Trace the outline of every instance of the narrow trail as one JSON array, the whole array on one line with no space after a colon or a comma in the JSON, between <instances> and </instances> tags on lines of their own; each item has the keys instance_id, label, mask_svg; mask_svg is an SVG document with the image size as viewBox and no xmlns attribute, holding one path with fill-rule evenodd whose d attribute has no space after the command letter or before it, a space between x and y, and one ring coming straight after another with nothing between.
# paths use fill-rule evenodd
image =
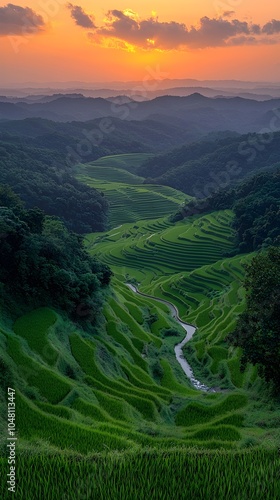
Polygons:
<instances>
[{"instance_id":1,"label":"narrow trail","mask_svg":"<svg viewBox=\"0 0 280 500\"><path fill-rule=\"evenodd\" d=\"M136 286L129 283L125 284L134 292L145 297L152 299L167 305L171 312L172 317L179 323L186 332L186 336L181 342L176 345L174 349L176 358L181 367L195 389L207 392L217 392L220 390L216 388L211 388L202 383L194 377L193 371L190 365L184 356L183 352L183 348L187 342L191 340L196 330L194 326L187 323L181 320L177 307L169 301L152 296L139 291Z\"/></svg>"}]
</instances>

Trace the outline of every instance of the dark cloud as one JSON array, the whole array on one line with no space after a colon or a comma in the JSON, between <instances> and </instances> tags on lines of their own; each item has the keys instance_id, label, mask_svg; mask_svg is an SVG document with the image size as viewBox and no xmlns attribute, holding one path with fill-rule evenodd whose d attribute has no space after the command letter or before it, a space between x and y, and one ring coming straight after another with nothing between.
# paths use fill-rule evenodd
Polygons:
<instances>
[{"instance_id":1,"label":"dark cloud","mask_svg":"<svg viewBox=\"0 0 280 500\"><path fill-rule=\"evenodd\" d=\"M227 10L229 11L224 11L222 17L232 17L235 13L235 11L231 10Z\"/></svg>"},{"instance_id":2,"label":"dark cloud","mask_svg":"<svg viewBox=\"0 0 280 500\"><path fill-rule=\"evenodd\" d=\"M74 19L76 24L81 27L86 28L96 28L96 27L93 20L93 16L87 15L83 9L79 6L69 3L67 7L68 7L71 13L71 17Z\"/></svg>"},{"instance_id":3,"label":"dark cloud","mask_svg":"<svg viewBox=\"0 0 280 500\"><path fill-rule=\"evenodd\" d=\"M251 26L251 32L256 35L260 34L261 33L261 29L260 25L254 24L252 25Z\"/></svg>"},{"instance_id":4,"label":"dark cloud","mask_svg":"<svg viewBox=\"0 0 280 500\"><path fill-rule=\"evenodd\" d=\"M236 20L229 21L221 18L217 19L212 19L205 17L200 20L200 26L197 28L192 27L191 29L187 34L185 44L187 46L198 48L210 47L225 46L230 38L240 35L250 35L250 28L247 22L243 22Z\"/></svg>"},{"instance_id":5,"label":"dark cloud","mask_svg":"<svg viewBox=\"0 0 280 500\"><path fill-rule=\"evenodd\" d=\"M35 33L40 32L45 28L45 24L43 18L39 15L34 12L31 8L27 7L23 7L12 4L7 4L6 6L0 7L0 36L13 35L23 35Z\"/></svg>"},{"instance_id":6,"label":"dark cloud","mask_svg":"<svg viewBox=\"0 0 280 500\"><path fill-rule=\"evenodd\" d=\"M228 42L226 46L238 46L247 45L245 46L252 45L273 45L279 42L277 41L279 40L269 37L265 37L245 36L239 36L231 38Z\"/></svg>"},{"instance_id":7,"label":"dark cloud","mask_svg":"<svg viewBox=\"0 0 280 500\"><path fill-rule=\"evenodd\" d=\"M256 37L252 36L238 36L240 37L235 37L230 39L228 43L228 46L234 46L251 45L255 45L259 43L259 41Z\"/></svg>"},{"instance_id":8,"label":"dark cloud","mask_svg":"<svg viewBox=\"0 0 280 500\"><path fill-rule=\"evenodd\" d=\"M139 47L143 49L153 48L163 50L216 47L264 43L275 43L276 39L269 36L280 33L280 21L273 20L262 27L258 24L253 24L235 19L202 17L198 26L187 27L186 24L173 21L161 23L157 17L151 17L147 19L140 19L138 15L130 10L124 11L115 9L108 12L103 26L94 27L92 20L81 8L71 6L71 13L77 24L94 29L88 36L93 43L103 45L107 47L117 47L129 49L133 47ZM84 16L82 20L91 23L86 25L85 22L78 21L73 9ZM227 11L225 17L230 17L235 11Z\"/></svg>"},{"instance_id":9,"label":"dark cloud","mask_svg":"<svg viewBox=\"0 0 280 500\"><path fill-rule=\"evenodd\" d=\"M151 18L144 20L139 20L126 15L122 11L116 10L108 12L108 23L103 27L98 29L97 32L101 37L113 37L143 48L148 48L152 46L159 49L177 49L187 47L200 48L222 46L226 45L229 39L236 36L245 35L251 36L252 31L251 26L246 22L235 20L230 21L222 18L212 19L205 17L201 18L199 27L192 26L189 30L184 23L170 22L159 22L158 18Z\"/></svg>"},{"instance_id":10,"label":"dark cloud","mask_svg":"<svg viewBox=\"0 0 280 500\"><path fill-rule=\"evenodd\" d=\"M280 21L274 19L263 26L262 32L268 35L280 34Z\"/></svg>"}]
</instances>

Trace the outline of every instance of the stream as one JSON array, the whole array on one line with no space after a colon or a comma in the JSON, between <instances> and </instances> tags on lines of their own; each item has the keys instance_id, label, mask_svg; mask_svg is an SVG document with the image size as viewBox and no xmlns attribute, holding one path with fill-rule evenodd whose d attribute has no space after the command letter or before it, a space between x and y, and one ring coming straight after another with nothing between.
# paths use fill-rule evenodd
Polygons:
<instances>
[{"instance_id":1,"label":"stream","mask_svg":"<svg viewBox=\"0 0 280 500\"><path fill-rule=\"evenodd\" d=\"M125 284L134 292L145 297L152 299L167 305L170 311L172 316L182 327L186 332L186 336L181 342L176 345L174 349L176 358L181 367L194 388L198 390L209 392L216 392L218 389L211 388L202 383L195 378L191 367L184 356L183 352L183 348L185 344L191 340L196 330L194 326L182 321L179 316L178 310L176 306L170 302L163 299L157 298L141 292L137 288L137 287L129 283Z\"/></svg>"}]
</instances>

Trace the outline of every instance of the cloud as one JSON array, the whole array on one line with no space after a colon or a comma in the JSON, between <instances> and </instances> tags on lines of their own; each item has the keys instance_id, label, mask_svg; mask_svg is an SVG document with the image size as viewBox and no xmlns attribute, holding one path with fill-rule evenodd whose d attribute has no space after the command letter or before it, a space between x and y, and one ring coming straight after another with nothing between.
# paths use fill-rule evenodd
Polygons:
<instances>
[{"instance_id":1,"label":"cloud","mask_svg":"<svg viewBox=\"0 0 280 500\"><path fill-rule=\"evenodd\" d=\"M225 46L232 37L243 35L250 35L250 28L247 22L244 22L237 20L228 21L221 18L216 19L212 19L205 17L200 20L200 24L197 28L193 27L191 29L186 35L185 45L190 47L199 48L212 47Z\"/></svg>"},{"instance_id":2,"label":"cloud","mask_svg":"<svg viewBox=\"0 0 280 500\"><path fill-rule=\"evenodd\" d=\"M249 45L261 43L277 43L275 36L280 32L280 21L274 20L263 26L236 19L216 18L203 17L197 26L186 27L186 24L173 21L161 23L155 13L147 19L141 19L138 14L129 9L123 11L116 9L107 12L105 20L102 26L94 27L91 18L79 8L85 18L90 21L92 30L88 35L91 42L106 47L122 48L126 50L133 50L137 47L146 50L152 49L163 50L200 49L211 47L222 47L236 45ZM226 11L226 17L230 17L235 11ZM77 17L73 17L73 9L72 16L76 22L84 27L89 27L77 22Z\"/></svg>"},{"instance_id":3,"label":"cloud","mask_svg":"<svg viewBox=\"0 0 280 500\"><path fill-rule=\"evenodd\" d=\"M258 44L258 40L253 36L247 37L249 36L240 36L232 38L231 38L228 43L229 46L235 46L250 45L254 45Z\"/></svg>"},{"instance_id":4,"label":"cloud","mask_svg":"<svg viewBox=\"0 0 280 500\"><path fill-rule=\"evenodd\" d=\"M44 19L29 7L23 7L12 4L7 4L6 6L0 7L0 36L15 35L23 35L30 34L43 31L45 27Z\"/></svg>"},{"instance_id":5,"label":"cloud","mask_svg":"<svg viewBox=\"0 0 280 500\"><path fill-rule=\"evenodd\" d=\"M256 35L260 34L261 32L261 26L256 24L252 24L251 27L251 33L255 34Z\"/></svg>"},{"instance_id":6,"label":"cloud","mask_svg":"<svg viewBox=\"0 0 280 500\"><path fill-rule=\"evenodd\" d=\"M146 49L152 47L163 50L177 49L189 47L200 48L218 46L223 46L229 38L238 35L243 34L250 35L250 30L248 24L237 20L230 21L222 19L210 19L206 16L200 20L200 26L188 29L185 24L172 21L170 22L159 22L158 18L153 17L143 20L138 20L118 10L108 11L106 23L103 27L99 28L96 33L101 37L106 38L110 37L125 41L136 46Z\"/></svg>"},{"instance_id":7,"label":"cloud","mask_svg":"<svg viewBox=\"0 0 280 500\"><path fill-rule=\"evenodd\" d=\"M232 17L235 13L235 11L231 10L227 10L229 11L224 11L222 17Z\"/></svg>"},{"instance_id":8,"label":"cloud","mask_svg":"<svg viewBox=\"0 0 280 500\"><path fill-rule=\"evenodd\" d=\"M96 28L95 24L94 23L93 16L86 14L84 10L79 6L69 3L67 6L71 13L71 17L74 19L76 24L81 27L86 28Z\"/></svg>"},{"instance_id":9,"label":"cloud","mask_svg":"<svg viewBox=\"0 0 280 500\"><path fill-rule=\"evenodd\" d=\"M268 35L280 34L280 21L274 19L263 26L262 32Z\"/></svg>"}]
</instances>

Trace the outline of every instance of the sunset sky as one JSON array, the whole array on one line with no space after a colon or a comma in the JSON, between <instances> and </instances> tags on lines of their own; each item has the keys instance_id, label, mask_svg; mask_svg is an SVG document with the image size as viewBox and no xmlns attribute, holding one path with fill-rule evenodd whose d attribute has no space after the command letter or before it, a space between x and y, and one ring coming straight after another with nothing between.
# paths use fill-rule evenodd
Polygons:
<instances>
[{"instance_id":1,"label":"sunset sky","mask_svg":"<svg viewBox=\"0 0 280 500\"><path fill-rule=\"evenodd\" d=\"M14 84L26 82L51 82L78 81L82 82L124 80L144 80L152 67L168 78L233 79L269 81L280 81L280 0L264 2L257 0L153 0L128 0L105 0L97 3L90 0L74 0L70 3L60 0L14 0L13 5L0 0L0 61L1 65L0 84Z\"/></svg>"}]
</instances>

